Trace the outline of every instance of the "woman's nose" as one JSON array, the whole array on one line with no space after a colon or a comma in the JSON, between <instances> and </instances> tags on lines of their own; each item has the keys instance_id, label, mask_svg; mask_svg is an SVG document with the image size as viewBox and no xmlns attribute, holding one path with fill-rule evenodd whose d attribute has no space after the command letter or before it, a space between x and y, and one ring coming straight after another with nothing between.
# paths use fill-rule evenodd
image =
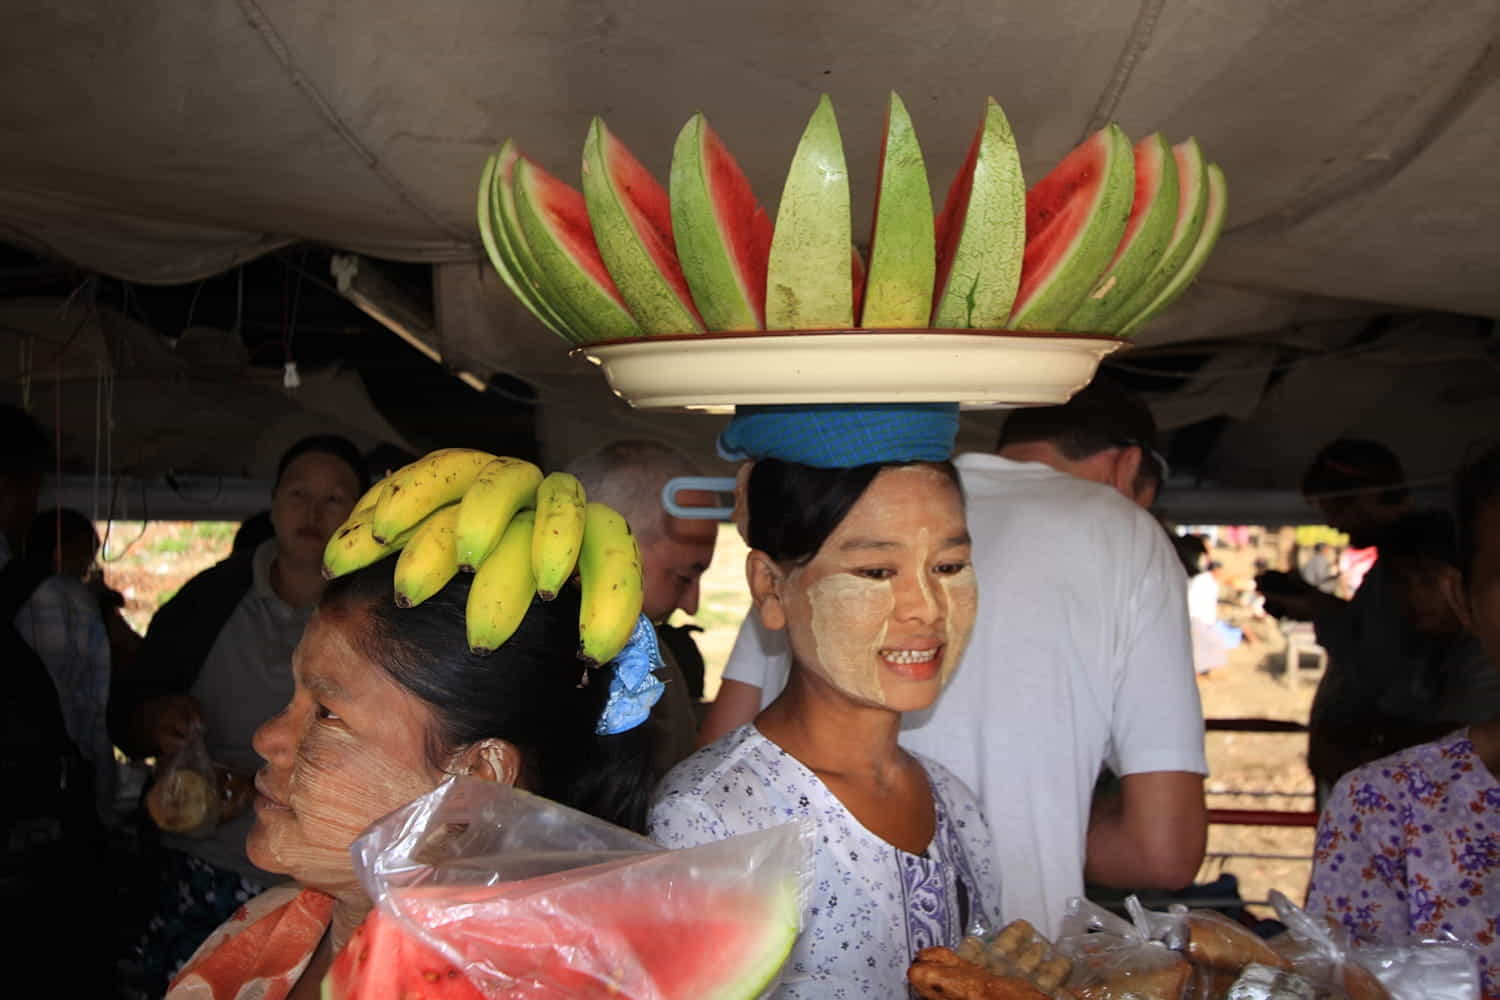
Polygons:
<instances>
[{"instance_id":1,"label":"woman's nose","mask_svg":"<svg viewBox=\"0 0 1500 1000\"><path fill-rule=\"evenodd\" d=\"M252 739L253 749L262 757L272 764L286 762L295 751L295 734L291 719L293 706L289 703L282 711L269 719L256 729Z\"/></svg>"},{"instance_id":2,"label":"woman's nose","mask_svg":"<svg viewBox=\"0 0 1500 1000\"><path fill-rule=\"evenodd\" d=\"M896 591L896 610L899 618L930 624L942 618L942 610L940 596L929 575L924 570L900 575Z\"/></svg>"}]
</instances>

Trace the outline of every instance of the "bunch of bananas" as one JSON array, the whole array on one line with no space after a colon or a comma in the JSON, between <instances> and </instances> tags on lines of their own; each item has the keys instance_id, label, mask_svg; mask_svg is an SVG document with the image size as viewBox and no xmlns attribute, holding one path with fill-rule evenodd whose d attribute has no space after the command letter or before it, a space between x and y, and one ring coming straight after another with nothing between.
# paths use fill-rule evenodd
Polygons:
<instances>
[{"instance_id":1,"label":"bunch of bananas","mask_svg":"<svg viewBox=\"0 0 1500 1000\"><path fill-rule=\"evenodd\" d=\"M348 574L399 551L394 573L396 604L413 608L439 591L460 571L475 573L466 608L467 638L473 653L492 653L514 633L534 600L551 601L577 572L581 594L579 658L597 666L612 660L628 641L642 608L642 576L638 545L624 518L606 505L588 501L578 479L561 471L546 476L530 461L457 448L435 451L385 477L357 501L353 513L333 535L324 551L323 574L329 579Z\"/></svg>"}]
</instances>

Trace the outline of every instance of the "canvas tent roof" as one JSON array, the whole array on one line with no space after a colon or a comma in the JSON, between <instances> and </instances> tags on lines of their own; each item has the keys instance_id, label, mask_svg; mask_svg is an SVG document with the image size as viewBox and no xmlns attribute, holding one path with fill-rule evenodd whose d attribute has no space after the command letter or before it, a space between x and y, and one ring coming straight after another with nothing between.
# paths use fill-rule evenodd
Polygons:
<instances>
[{"instance_id":1,"label":"canvas tent roof","mask_svg":"<svg viewBox=\"0 0 1500 1000\"><path fill-rule=\"evenodd\" d=\"M0 239L130 281L178 283L213 275L280 246L306 241L387 260L433 262L444 361L481 374L506 370L540 386L546 437L565 453L609 418L704 442L712 421L628 414L485 276L472 209L482 160L508 135L560 175L575 174L583 133L597 112L663 177L676 129L702 108L772 205L798 134L820 91L833 94L851 161L858 233L866 229L886 90L896 88L910 105L939 192L956 168L989 94L1007 109L1033 179L1109 118L1133 134L1195 135L1230 178L1229 226L1201 282L1117 361L1139 366L1207 340L1208 369L1146 380L1167 427L1223 416L1238 422L1199 470L1237 486L1286 486L1320 438L1341 432L1387 433L1407 460L1439 470L1500 421L1493 326L1430 314L1500 317L1500 49L1494 0L1287 0L1275 4L1098 0L833 4L820 0L733 4L716 0L445 1L423 6L384 0L210 0L196 5L143 0L128 5L10 4L0 14Z\"/></svg>"}]
</instances>

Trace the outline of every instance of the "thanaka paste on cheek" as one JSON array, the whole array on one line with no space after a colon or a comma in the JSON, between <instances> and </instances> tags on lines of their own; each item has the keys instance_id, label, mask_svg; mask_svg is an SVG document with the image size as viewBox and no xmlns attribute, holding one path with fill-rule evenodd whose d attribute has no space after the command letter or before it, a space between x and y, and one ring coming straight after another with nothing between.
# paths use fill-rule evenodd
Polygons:
<instances>
[{"instance_id":1,"label":"thanaka paste on cheek","mask_svg":"<svg viewBox=\"0 0 1500 1000\"><path fill-rule=\"evenodd\" d=\"M810 626L818 661L816 667L835 687L859 700L885 705L885 695L881 684L879 655L894 606L894 595L889 581L867 579L848 574L834 574L817 581L808 588L807 594L810 611ZM874 622L881 623L873 633L867 625Z\"/></svg>"},{"instance_id":2,"label":"thanaka paste on cheek","mask_svg":"<svg viewBox=\"0 0 1500 1000\"><path fill-rule=\"evenodd\" d=\"M260 818L251 839L261 838L264 851L274 862L273 870L291 875L303 885L337 895L359 890L348 847L373 821L433 789L437 781L425 769L397 759L357 738L347 728L317 725L303 740L289 783L290 812L278 811Z\"/></svg>"},{"instance_id":3,"label":"thanaka paste on cheek","mask_svg":"<svg viewBox=\"0 0 1500 1000\"><path fill-rule=\"evenodd\" d=\"M963 571L941 578L938 584L943 594L946 610L944 659L939 680L941 686L946 687L961 659L976 620L978 591L977 577L972 566L966 566Z\"/></svg>"}]
</instances>

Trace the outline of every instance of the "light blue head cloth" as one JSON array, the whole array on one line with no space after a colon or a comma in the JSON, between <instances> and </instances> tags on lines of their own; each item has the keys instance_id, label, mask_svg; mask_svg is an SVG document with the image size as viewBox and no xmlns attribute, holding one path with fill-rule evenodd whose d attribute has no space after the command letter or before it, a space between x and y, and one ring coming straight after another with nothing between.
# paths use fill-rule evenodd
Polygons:
<instances>
[{"instance_id":1,"label":"light blue head cloth","mask_svg":"<svg viewBox=\"0 0 1500 1000\"><path fill-rule=\"evenodd\" d=\"M720 457L733 461L774 458L820 468L843 468L883 462L946 461L951 457L958 428L958 404L945 403L891 404L770 405L740 407L718 439Z\"/></svg>"}]
</instances>

